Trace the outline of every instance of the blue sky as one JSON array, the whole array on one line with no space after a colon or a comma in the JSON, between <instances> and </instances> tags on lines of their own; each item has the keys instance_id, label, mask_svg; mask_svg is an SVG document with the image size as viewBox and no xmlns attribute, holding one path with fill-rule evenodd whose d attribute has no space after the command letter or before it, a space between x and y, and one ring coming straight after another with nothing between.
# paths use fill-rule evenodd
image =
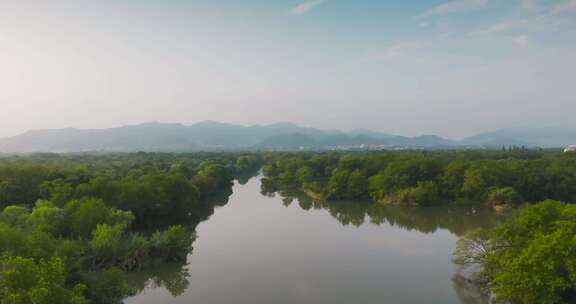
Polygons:
<instances>
[{"instance_id":1,"label":"blue sky","mask_svg":"<svg viewBox=\"0 0 576 304\"><path fill-rule=\"evenodd\" d=\"M12 135L29 129L70 127L99 128L151 121L191 123L203 120L215 120L244 124L260 124L289 121L312 127L345 129L364 128L407 135L436 134L457 138L482 131L508 127L575 127L576 103L573 86L576 63L576 0L429 0L411 1L327 0L225 1L176 0L154 1L27 1L0 2L0 83L4 83L0 95L0 136Z\"/></svg>"}]
</instances>

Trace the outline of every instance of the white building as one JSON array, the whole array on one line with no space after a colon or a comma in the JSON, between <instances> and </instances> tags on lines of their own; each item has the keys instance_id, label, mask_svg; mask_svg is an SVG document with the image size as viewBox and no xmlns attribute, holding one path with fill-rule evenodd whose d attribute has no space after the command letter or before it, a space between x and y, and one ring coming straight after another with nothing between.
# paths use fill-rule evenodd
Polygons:
<instances>
[{"instance_id":1,"label":"white building","mask_svg":"<svg viewBox=\"0 0 576 304\"><path fill-rule=\"evenodd\" d=\"M576 145L571 145L567 147L564 150L565 153L572 152L576 152Z\"/></svg>"}]
</instances>

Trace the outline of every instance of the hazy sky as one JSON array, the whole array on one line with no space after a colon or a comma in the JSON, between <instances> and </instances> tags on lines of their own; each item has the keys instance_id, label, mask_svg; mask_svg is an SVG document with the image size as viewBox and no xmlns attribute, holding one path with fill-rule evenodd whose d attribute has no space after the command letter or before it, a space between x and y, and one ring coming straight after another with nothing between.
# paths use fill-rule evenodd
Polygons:
<instances>
[{"instance_id":1,"label":"hazy sky","mask_svg":"<svg viewBox=\"0 0 576 304\"><path fill-rule=\"evenodd\" d=\"M312 127L345 129L364 128L406 135L433 133L455 138L481 131L505 127L576 126L576 0L420 0L416 1L368 0L190 0L90 1L0 0L0 136L14 135L29 129L70 127L101 128L151 121L191 123L203 120L213 120L244 124L261 124L288 121Z\"/></svg>"}]
</instances>

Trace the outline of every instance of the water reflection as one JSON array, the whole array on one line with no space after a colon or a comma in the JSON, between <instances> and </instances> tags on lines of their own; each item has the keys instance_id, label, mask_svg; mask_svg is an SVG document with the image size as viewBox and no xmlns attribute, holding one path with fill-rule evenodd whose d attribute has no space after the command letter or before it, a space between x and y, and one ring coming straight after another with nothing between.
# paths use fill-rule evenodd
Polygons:
<instances>
[{"instance_id":1,"label":"water reflection","mask_svg":"<svg viewBox=\"0 0 576 304\"><path fill-rule=\"evenodd\" d=\"M288 207L295 203L303 210L325 210L342 225L359 227L367 223L380 226L387 225L409 231L415 230L422 233L429 234L434 233L440 229L445 229L459 237L468 231L479 228L492 228L504 219L502 215L494 212L489 208L470 205L453 205L424 208L420 208L386 205L375 203L371 201L338 201L328 202L315 200L297 189L283 189L269 188L264 182L261 186L261 194L270 197L280 196L283 206ZM452 278L453 287L461 304L481 304L490 302L490 297L488 293L472 283L467 277L465 273L456 268L456 272Z\"/></svg>"},{"instance_id":2,"label":"water reflection","mask_svg":"<svg viewBox=\"0 0 576 304\"><path fill-rule=\"evenodd\" d=\"M217 193L206 201L189 217L188 222L188 226L195 230L198 224L209 219L214 213L215 208L224 206L229 203L230 198L233 194L233 189L232 187L224 189ZM251 179L259 175L259 169L254 169L243 172L237 173L236 177L236 181L241 185L245 185Z\"/></svg>"},{"instance_id":3,"label":"water reflection","mask_svg":"<svg viewBox=\"0 0 576 304\"><path fill-rule=\"evenodd\" d=\"M195 252L188 256L188 265L178 264L164 265L132 275L132 283L139 292L137 296L127 299L125 303L144 304L224 303L233 302L238 304L267 303L285 304L292 303L394 303L485 304L489 302L485 294L455 274L456 268L451 263L452 252L457 236L470 229L491 226L499 221L499 217L487 210L469 207L407 208L379 205L368 202L339 202L325 203L317 202L297 191L262 191L260 178L238 180L231 196L225 194L210 204L212 208L206 213L205 220L197 229L198 239L194 242Z\"/></svg>"},{"instance_id":4,"label":"water reflection","mask_svg":"<svg viewBox=\"0 0 576 304\"><path fill-rule=\"evenodd\" d=\"M190 273L187 263L164 263L147 267L140 271L128 273L128 282L136 294L142 294L147 290L153 290L163 288L167 290L173 297L177 297L181 295L187 290L190 285ZM225 206L229 202L234 190L230 188L222 190L206 201L196 210L194 214L191 214L188 220L188 228L195 230L200 223L209 219L214 213L216 208ZM240 185L244 185L252 178L258 175L258 170L254 170L241 173L237 176L237 180ZM189 255L193 254L193 248L190 249Z\"/></svg>"},{"instance_id":5,"label":"water reflection","mask_svg":"<svg viewBox=\"0 0 576 304\"><path fill-rule=\"evenodd\" d=\"M454 289L459 299L461 304L473 304L490 303L490 297L488 293L472 283L471 281L465 278L465 276L459 274L455 274L452 279Z\"/></svg>"},{"instance_id":6,"label":"water reflection","mask_svg":"<svg viewBox=\"0 0 576 304\"><path fill-rule=\"evenodd\" d=\"M185 263L168 263L146 268L141 271L129 273L128 278L130 285L137 293L141 293L147 289L155 289L161 287L165 288L173 297L181 296L190 285L189 280L190 274Z\"/></svg>"},{"instance_id":7,"label":"water reflection","mask_svg":"<svg viewBox=\"0 0 576 304\"><path fill-rule=\"evenodd\" d=\"M445 229L458 236L472 229L493 227L503 219L501 215L497 214L490 209L479 206L459 206L453 205L434 207L421 208L386 205L365 201L346 201L326 202L316 201L300 191L294 189L271 192L262 185L261 192L268 197L280 196L284 206L288 207L295 202L303 210L327 210L330 215L344 226L350 225L359 227L368 222L379 226L385 224L410 231L414 230L424 233L433 233L440 229Z\"/></svg>"}]
</instances>

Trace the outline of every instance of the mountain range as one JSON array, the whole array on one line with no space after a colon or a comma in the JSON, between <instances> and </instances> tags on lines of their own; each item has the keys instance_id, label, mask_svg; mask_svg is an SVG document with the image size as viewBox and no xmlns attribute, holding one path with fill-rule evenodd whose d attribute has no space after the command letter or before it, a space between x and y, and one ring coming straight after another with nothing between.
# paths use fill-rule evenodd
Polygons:
<instances>
[{"instance_id":1,"label":"mountain range","mask_svg":"<svg viewBox=\"0 0 576 304\"><path fill-rule=\"evenodd\" d=\"M48 130L34 130L15 136L0 139L0 152L69 152L102 151L127 152L138 151L180 152L191 151L244 150L348 149L355 148L361 149L430 148L469 148L473 147L494 148L511 145L533 147L561 147L576 143L576 130L547 128L537 129L505 129L478 134L458 141L446 139L435 135L425 135L414 137L407 137L360 129L350 131L326 130L302 127L291 123L281 123L266 125L245 126L209 121L205 121L191 125L158 123L148 123L105 129L76 129L72 128Z\"/></svg>"}]
</instances>

